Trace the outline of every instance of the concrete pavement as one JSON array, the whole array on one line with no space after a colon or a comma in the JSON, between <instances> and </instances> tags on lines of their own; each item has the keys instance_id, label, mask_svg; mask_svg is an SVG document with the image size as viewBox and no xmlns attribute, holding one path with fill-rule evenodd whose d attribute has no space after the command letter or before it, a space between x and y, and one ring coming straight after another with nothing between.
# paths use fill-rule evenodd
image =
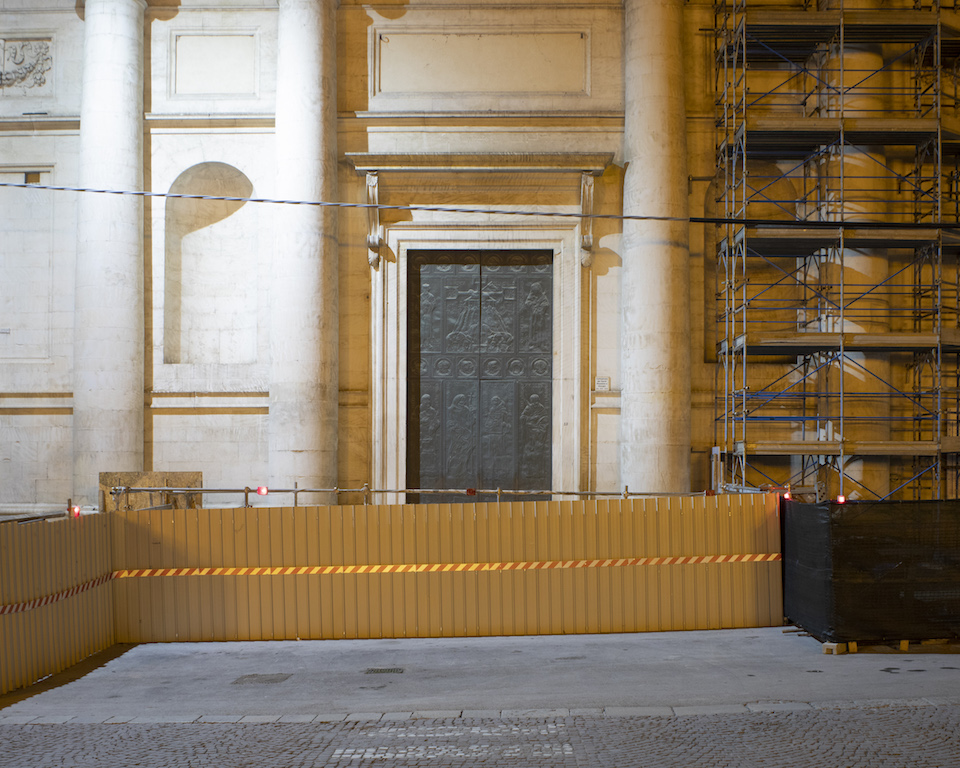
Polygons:
<instances>
[{"instance_id":1,"label":"concrete pavement","mask_svg":"<svg viewBox=\"0 0 960 768\"><path fill-rule=\"evenodd\" d=\"M565 766L625 765L960 766L960 657L957 646L915 646L902 653L893 647L845 656L827 656L814 639L778 628L727 631L536 637L164 644L135 646L101 663L73 682L0 698L0 766L129 766L472 765Z\"/></svg>"}]
</instances>

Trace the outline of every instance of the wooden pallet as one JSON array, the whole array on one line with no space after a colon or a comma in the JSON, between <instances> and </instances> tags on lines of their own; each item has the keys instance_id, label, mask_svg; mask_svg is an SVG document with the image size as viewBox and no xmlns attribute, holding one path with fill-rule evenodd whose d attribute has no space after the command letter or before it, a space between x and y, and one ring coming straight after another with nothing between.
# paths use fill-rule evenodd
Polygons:
<instances>
[{"instance_id":1,"label":"wooden pallet","mask_svg":"<svg viewBox=\"0 0 960 768\"><path fill-rule=\"evenodd\" d=\"M838 655L850 653L857 653L859 649L857 641L851 641L846 643L834 643L830 642L822 644L823 653L829 655ZM909 652L911 643L915 646L927 646L956 644L957 640L943 639L930 639L921 641L899 640L899 652Z\"/></svg>"}]
</instances>

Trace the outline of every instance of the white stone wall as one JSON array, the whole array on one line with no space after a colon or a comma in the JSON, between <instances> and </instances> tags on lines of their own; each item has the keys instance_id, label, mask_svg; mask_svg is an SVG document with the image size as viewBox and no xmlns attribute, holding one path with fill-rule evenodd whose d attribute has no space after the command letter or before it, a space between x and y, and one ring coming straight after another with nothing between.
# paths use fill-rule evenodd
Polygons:
<instances>
[{"instance_id":1,"label":"white stone wall","mask_svg":"<svg viewBox=\"0 0 960 768\"><path fill-rule=\"evenodd\" d=\"M150 201L148 247L150 270L145 302L151 311L147 420L150 467L158 471L201 471L207 487L238 488L267 482L268 286L273 250L274 206L155 198ZM156 7L147 10L150 70L146 102L149 188L155 192L268 198L274 196L274 162L273 119L276 85L276 3L229 3L228 10L219 10L216 3L183 3L177 13ZM236 499L207 498L206 503L235 503Z\"/></svg>"},{"instance_id":2,"label":"white stone wall","mask_svg":"<svg viewBox=\"0 0 960 768\"><path fill-rule=\"evenodd\" d=\"M65 502L71 493L72 432L71 389L74 280L73 268L76 249L76 194L0 187L0 435L0 502ZM78 122L83 35L72 2L0 2L0 70L4 74L0 91L0 181L22 183L28 180L44 184L69 185L77 182Z\"/></svg>"},{"instance_id":3,"label":"white stone wall","mask_svg":"<svg viewBox=\"0 0 960 768\"><path fill-rule=\"evenodd\" d=\"M61 258L56 246L63 245L57 231L58 199L54 192L0 188L0 308L0 366L5 384L0 403L0 468L10 498L68 498L70 491L69 479L57 474L70 465L71 428L68 371L69 341L73 314L62 307L72 305L73 284L70 260ZM24 182L24 172L8 169L0 171L0 181ZM39 175L50 179L50 170Z\"/></svg>"},{"instance_id":4,"label":"white stone wall","mask_svg":"<svg viewBox=\"0 0 960 768\"><path fill-rule=\"evenodd\" d=\"M424 0L371 6L358 0L341 0L338 15L339 153L611 153L615 163L595 181L594 211L618 215L622 205L623 68L622 3L605 0L466 2ZM145 405L144 470L203 472L206 486L242 488L268 477L269 281L275 241L273 205L213 206L153 198L144 206ZM277 0L184 0L149 5L145 16L144 187L155 192L203 192L273 197L276 178L274 128L277 81ZM71 404L73 269L77 248L76 193L0 189L0 274L4 315L0 320L0 452L1 502L58 502L72 495ZM597 220L590 268L566 267L555 334L566 365L555 422L556 477L567 489L619 489L620 223ZM45 42L51 59L44 83L0 91L0 181L40 170L42 182L76 183L84 26L73 0L0 0L0 39ZM378 334L384 331L377 272L368 263L366 212L346 209L339 214L340 370L339 486L355 487L372 480L403 451L403 423L386 435L373 381L388 381L402 400L404 383L377 367ZM578 212L579 174L383 172L381 202ZM382 215L387 243L413 242L431 232L449 244L495 243L563 242L565 265L579 262L580 221L551 222L500 215L406 212ZM689 5L686 38L693 81L686 83L692 178L712 173L710 42L698 29L710 25L709 5ZM712 440L712 365L703 362L703 241L691 236L694 422L694 450L705 454ZM339 198L365 203L365 180L344 160L339 165ZM703 213L704 183L691 183L691 214ZM609 378L610 393L595 392L597 378ZM702 488L708 476L695 466L693 484ZM397 257L388 244L381 254L388 265Z\"/></svg>"}]
</instances>

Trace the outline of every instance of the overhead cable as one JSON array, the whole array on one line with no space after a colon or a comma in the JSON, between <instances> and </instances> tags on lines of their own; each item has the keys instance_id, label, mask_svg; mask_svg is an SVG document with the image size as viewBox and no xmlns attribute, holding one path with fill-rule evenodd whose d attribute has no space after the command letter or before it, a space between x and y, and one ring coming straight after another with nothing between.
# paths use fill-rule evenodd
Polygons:
<instances>
[{"instance_id":1,"label":"overhead cable","mask_svg":"<svg viewBox=\"0 0 960 768\"><path fill-rule=\"evenodd\" d=\"M20 182L0 182L0 187L130 196L145 198L159 198L287 205L300 205L329 208L364 209L515 216L632 221L666 221L702 224L818 229L829 230L855 228L911 230L960 230L960 222L895 222L783 220L696 216L682 217L630 214L610 214L517 209L475 208L456 206L416 205L396 205L377 203L360 203L306 200L298 200L126 190L39 184Z\"/></svg>"}]
</instances>

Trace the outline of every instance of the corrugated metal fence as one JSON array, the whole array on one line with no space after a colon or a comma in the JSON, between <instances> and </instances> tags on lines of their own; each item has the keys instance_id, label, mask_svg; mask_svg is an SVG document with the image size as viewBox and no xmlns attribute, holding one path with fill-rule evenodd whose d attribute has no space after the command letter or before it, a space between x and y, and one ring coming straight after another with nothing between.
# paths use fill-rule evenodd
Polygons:
<instances>
[{"instance_id":1,"label":"corrugated metal fence","mask_svg":"<svg viewBox=\"0 0 960 768\"><path fill-rule=\"evenodd\" d=\"M112 556L101 572L110 574L114 591L115 633L108 642L456 636L654 631L775 625L782 622L780 539L775 496L747 495L620 500L433 505L161 510L119 512L112 516ZM36 589L2 594L6 601L44 594ZM3 667L21 664L0 647Z\"/></svg>"},{"instance_id":2,"label":"corrugated metal fence","mask_svg":"<svg viewBox=\"0 0 960 768\"><path fill-rule=\"evenodd\" d=\"M0 524L0 693L10 691L62 670L116 642L110 544L110 517L95 515L74 519Z\"/></svg>"}]
</instances>

